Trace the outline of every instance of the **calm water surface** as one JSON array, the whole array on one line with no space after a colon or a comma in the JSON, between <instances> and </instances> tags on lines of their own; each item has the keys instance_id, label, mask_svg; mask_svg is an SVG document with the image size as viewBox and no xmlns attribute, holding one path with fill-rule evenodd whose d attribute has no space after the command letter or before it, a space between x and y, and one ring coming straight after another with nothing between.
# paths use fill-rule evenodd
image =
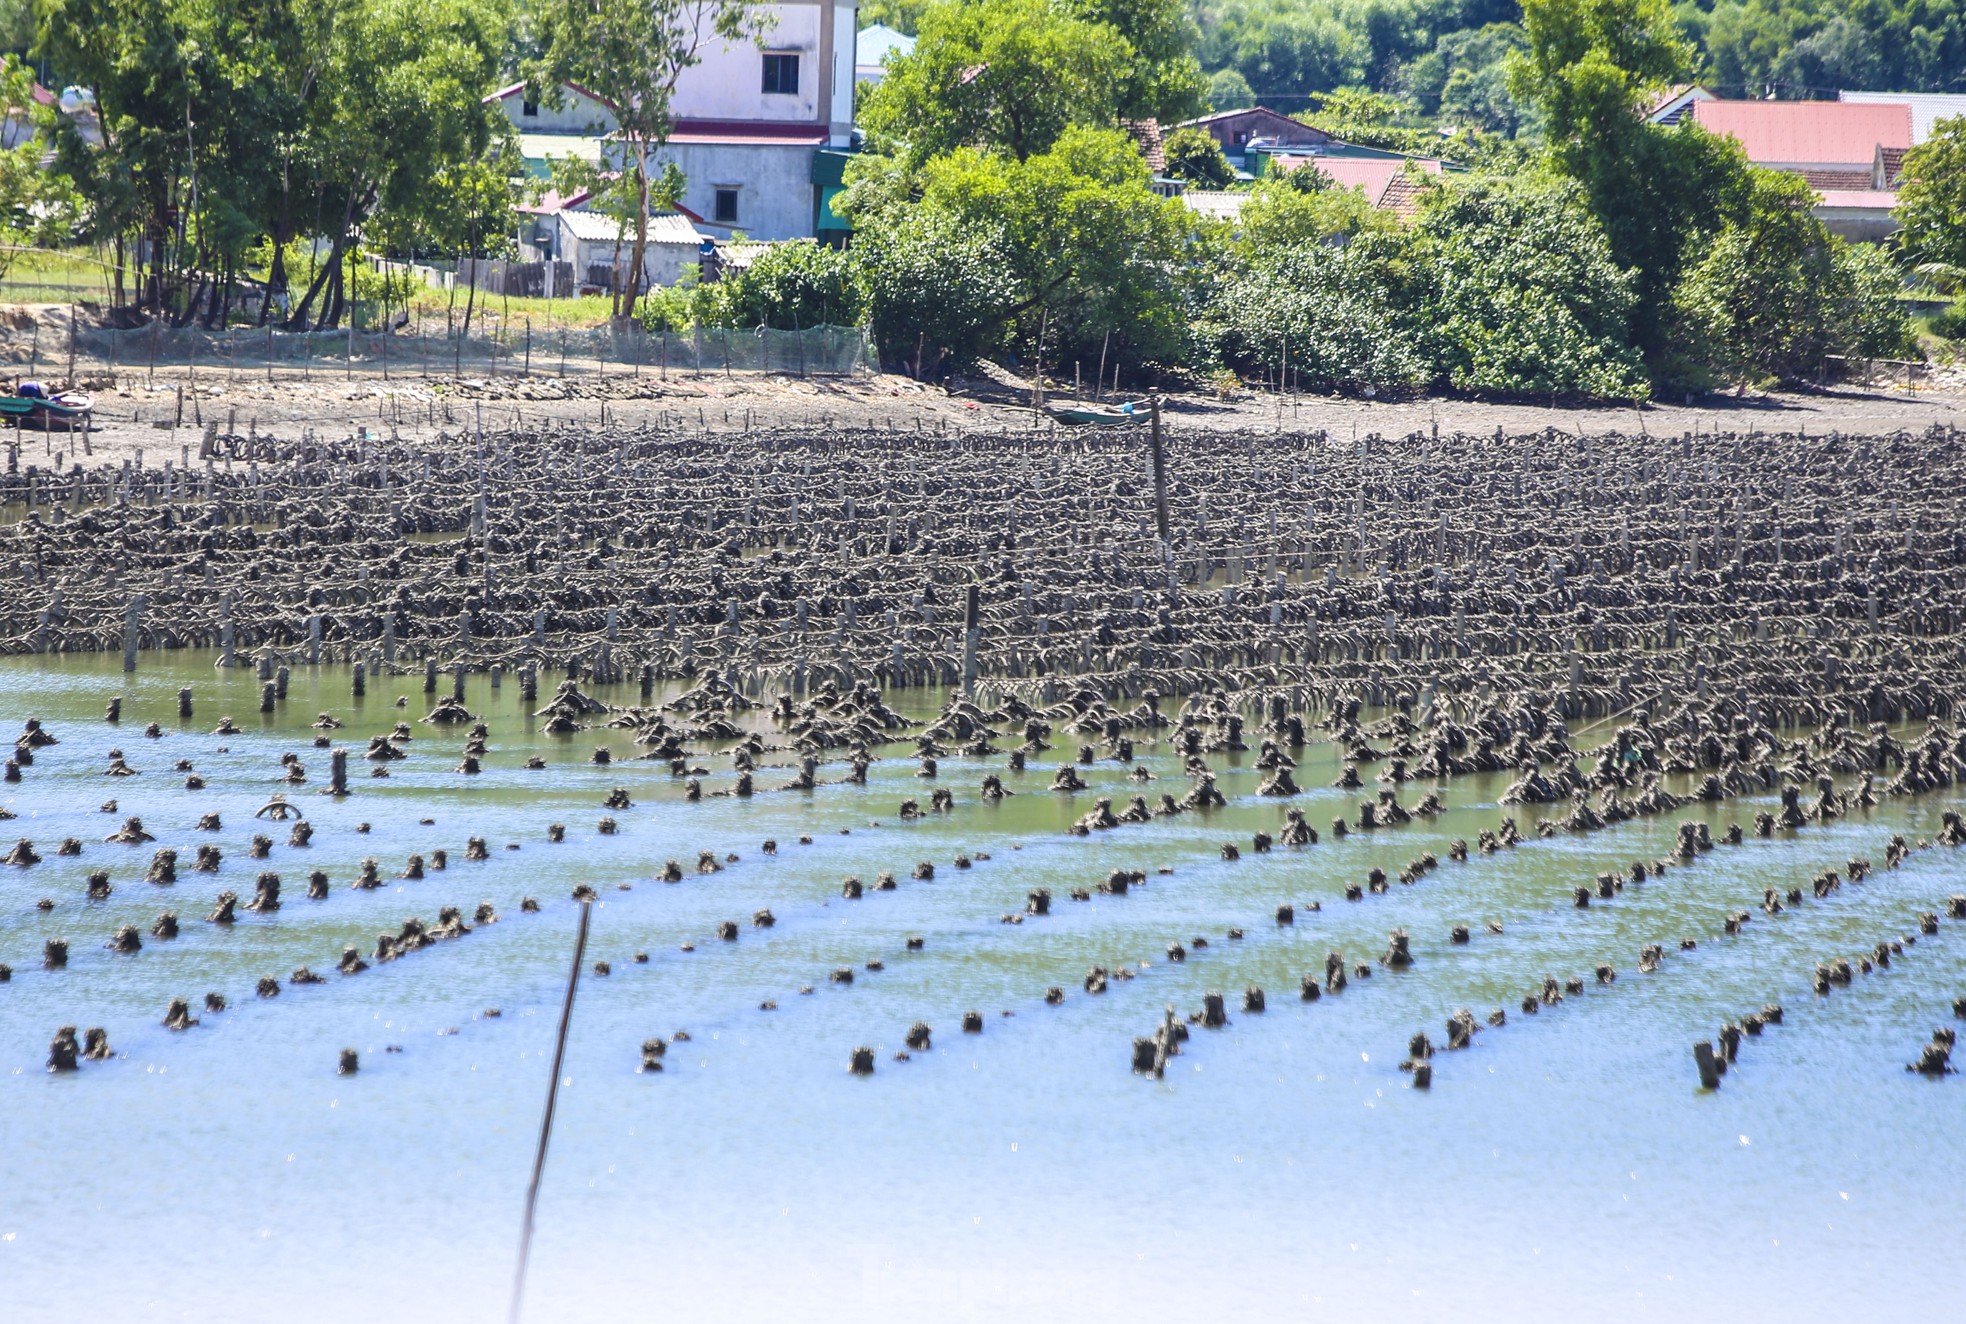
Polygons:
<instances>
[{"instance_id":1,"label":"calm water surface","mask_svg":"<svg viewBox=\"0 0 1966 1324\"><path fill-rule=\"evenodd\" d=\"M1891 832L1931 834L1952 796L1891 803L1865 817L1727 849L1579 912L1572 887L1669 851L1677 818L1546 840L1455 865L1445 843L1494 825L1505 778L1456 778L1441 820L1255 857L1247 841L1283 821L1245 756L1212 756L1230 807L1076 839L1063 830L1095 797L1046 791L1067 735L992 807L975 795L985 764L950 756L931 785L895 745L861 786L689 803L661 764L588 762L596 745L639 753L623 731L540 736L512 684L472 677L466 702L492 729L484 775L455 774L465 729L423 726L388 780L367 779L366 738L428 711L420 676L383 679L357 702L341 669L298 670L279 714L259 717L253 676L183 656L122 676L113 658L0 662L0 726L38 714L60 738L0 798L44 863L0 871L0 1163L0 1320L481 1320L502 1318L582 881L600 889L589 954L614 973L582 980L534 1251L528 1320L1143 1319L1555 1319L1693 1310L1723 1318L1831 1319L1887 1301L1894 1315L1954 1317L1966 1166L1966 1083L1925 1081L1902 1070L1966 988L1966 926L1948 923L1887 970L1820 1000L1808 988L1815 961L1904 934L1966 884L1966 855L1941 850L1721 939L1720 916L1861 854L1879 863ZM503 921L347 980L332 973L343 945L488 899ZM1129 1041L1212 988L1230 994L1231 1025L1196 1035L1159 1084L1128 1074ZM1697 1092L1689 1043L1772 998L1788 1007L1711 1097ZM1411 931L1416 964L1305 1005L1296 984L1334 949L1372 961L1396 925ZM1396 1070L1410 1033L1501 1005L1510 1023L1437 1060L1430 1094ZM306 765L314 845L290 850L284 826L254 821L289 750ZM1300 757L1298 805L1319 828L1357 805L1324 745ZM60 1024L106 1027L119 1056L60 1078L43 1071L47 1040ZM261 870L281 873L284 908L223 928L202 922L221 889L249 898ZM324 710L344 719L356 794L336 802L309 724ZM1603 961L1620 976L1531 1019L1515 1005L1545 975L1586 975ZM1432 850L1444 861L1423 883L1347 905L1343 886ZM174 888L143 883L153 847L102 843L130 812L181 856ZM1141 750L1161 781L1136 789L1109 760L1082 771L1102 794L1186 789L1166 746ZM184 1034L159 1025L167 1000L213 989L233 1005ZM102 943L169 907L183 935L122 957ZM704 849L742 857L715 875L664 886L655 873ZM1117 866L1154 875L1128 896L1067 900ZM305 964L330 980L259 1000L253 983ZM955 813L902 823L897 804L952 788ZM663 1075L638 1074L640 1041L680 1030ZM419 882L393 880L409 853L439 848L451 862ZM1775 798L1684 811L1746 825ZM1092 964L1137 970L1096 998L1080 987ZM1052 916L1003 924L1040 885L1056 895ZM892 1060L916 1019L935 1027L934 1050ZM632 792L615 837L596 830L613 786ZM731 784L729 757L704 749L706 792ZM347 887L370 855L393 881L375 892ZM861 1043L880 1052L872 1080L843 1070ZM43 942L69 939L69 969L40 969ZM1638 947L1666 943L1665 969L1639 976ZM188 868L207 842L226 856L217 876ZM114 896L87 902L85 875L109 870ZM175 760L190 759L211 785L187 793ZM1237 1011L1248 984L1268 991L1266 1014ZM334 880L328 901L304 899L313 868ZM341 1047L360 1049L360 1075L334 1074ZM195 719L177 721L178 686L195 687ZM255 830L275 838L270 861L247 858ZM111 747L142 775L104 777ZM488 837L492 859L464 861L468 837ZM987 1013L980 1037L958 1032L969 1008ZM847 874L871 884L864 900L840 897ZM1174 965L1166 945L1210 940ZM229 712L246 734L208 734Z\"/></svg>"}]
</instances>

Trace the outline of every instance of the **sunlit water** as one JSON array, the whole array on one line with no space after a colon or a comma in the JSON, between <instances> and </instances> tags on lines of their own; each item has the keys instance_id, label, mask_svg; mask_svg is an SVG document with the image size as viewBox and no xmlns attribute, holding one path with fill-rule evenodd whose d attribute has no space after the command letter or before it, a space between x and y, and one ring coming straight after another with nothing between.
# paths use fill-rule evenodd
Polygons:
<instances>
[{"instance_id":1,"label":"sunlit water","mask_svg":"<svg viewBox=\"0 0 1966 1324\"><path fill-rule=\"evenodd\" d=\"M1248 755L1212 757L1231 806L1077 839L1063 831L1095 798L1046 790L1068 735L992 807L975 794L986 764L950 756L932 785L894 745L862 786L688 802L663 764L587 761L596 744L638 753L623 731L539 736L513 684L472 677L466 702L490 722L492 754L481 777L455 774L465 728L424 727L388 780L368 780L365 739L428 710L420 676L385 679L355 702L344 670L298 671L280 713L261 719L251 672L148 657L133 678L105 658L0 663L0 725L39 715L60 738L0 798L45 862L0 874L0 1164L0 1319L481 1320L503 1317L583 880L600 889L589 954L613 974L581 981L533 1252L527 1319L1075 1319L1567 1318L1694 1310L1720 1318L1826 1319L1859 1310L1946 1318L1957 1308L1966 1086L1903 1071L1966 987L1965 926L1948 922L1891 966L1821 1000L1808 987L1815 962L1904 934L1966 884L1966 855L1937 849L1722 939L1721 915L1883 846L1893 831L1930 835L1953 798L1928 797L1712 855L1581 911L1572 887L1670 849L1676 819L1635 823L1452 864L1446 842L1494 825L1503 778L1454 779L1442 819L1258 857L1250 835L1279 828L1285 805L1257 797ZM350 979L332 973L342 946L487 899L502 921ZM1194 1036L1159 1084L1128 1073L1130 1040L1212 988L1230 994L1231 1025ZM1698 1092L1689 1044L1772 998L1788 1007L1712 1096ZM1373 961L1396 925L1411 930L1417 963L1306 1005L1296 986L1332 949ZM1410 1033L1501 1005L1510 1023L1437 1060L1430 1094L1397 1070ZM284 826L255 821L287 750L303 760L314 845L290 850ZM44 1072L47 1039L60 1024L106 1027L118 1057L60 1078ZM1333 752L1317 745L1300 757L1298 805L1322 831L1360 795L1331 789ZM281 873L284 908L223 928L202 922L222 888L248 898L262 869ZM343 718L356 794L337 802L308 724L323 710ZM153 847L102 843L130 812L181 856L175 888L143 883ZM1619 977L1530 1018L1516 1004L1545 975L1586 975L1602 961ZM1348 905L1342 888L1433 849L1443 864L1420 884ZM368 855L393 876L411 852L443 848L449 869L366 893L347 887ZM1162 781L1136 789L1109 760L1082 771L1102 794L1186 789L1167 746L1141 748ZM160 1027L166 1002L213 989L233 1005L183 1034ZM721 873L665 886L654 874L705 849L742 857ZM894 810L937 784L955 791L955 813L902 823ZM1117 866L1151 874L1129 896L1068 900ZM637 1073L641 1040L686 1029L660 1076ZM1086 969L1126 963L1139 977L1086 995ZM1774 799L1685 811L1746 825ZM1051 916L1003 924L1040 885L1056 894ZM632 792L615 837L596 831L613 786ZM893 1060L915 1020L934 1027L933 1050ZM133 957L101 945L125 922L147 934ZM69 969L41 970L43 941L69 938ZM706 791L731 784L730 760L706 749ZM844 1070L856 1044L879 1049L873 1079ZM218 876L189 871L196 845L225 852ZM1636 973L1640 945L1666 943L1664 970ZM175 942L146 936L166 907L183 922ZM113 897L85 901L84 876L109 870ZM304 899L312 868L334 879L328 901ZM177 759L190 758L211 786L186 792ZM1268 991L1266 1014L1238 1011L1248 984ZM360 1050L359 1076L335 1075L340 1048ZM276 840L270 861L247 858L255 830ZM142 774L103 776L113 746ZM174 695L189 684L197 716L180 725ZM489 862L464 861L467 837L489 838ZM980 1037L958 1031L969 1008L987 1013ZM840 897L846 874L870 884L864 900ZM285 986L302 963L330 982ZM1172 965L1167 943L1210 941ZM228 712L247 734L208 734Z\"/></svg>"}]
</instances>

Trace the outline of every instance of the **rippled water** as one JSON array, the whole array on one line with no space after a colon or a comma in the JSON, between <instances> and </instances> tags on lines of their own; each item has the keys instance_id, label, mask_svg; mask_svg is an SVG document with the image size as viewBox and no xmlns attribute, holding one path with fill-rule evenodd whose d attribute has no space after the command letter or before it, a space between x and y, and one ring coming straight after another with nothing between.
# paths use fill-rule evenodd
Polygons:
<instances>
[{"instance_id":1,"label":"rippled water","mask_svg":"<svg viewBox=\"0 0 1966 1324\"><path fill-rule=\"evenodd\" d=\"M1019 794L998 806L978 801L979 762L943 759L955 813L901 823L898 801L928 792L897 745L861 786L688 803L662 765L587 763L596 744L637 753L620 732L534 735L515 687L472 677L467 701L492 727L485 775L454 774L464 730L425 727L387 781L366 780L365 738L427 710L419 676L380 681L357 703L341 670L297 670L283 710L262 720L251 673L151 658L132 679L108 657L0 663L0 726L38 713L60 738L0 798L45 862L0 873L0 1152L0 1319L481 1320L502 1317L582 881L600 888L589 954L613 974L582 979L534 1249L527 1319L1081 1319L1567 1318L1693 1309L1730 1318L1824 1319L1854 1310L1947 1314L1966 1203L1966 1086L1903 1071L1966 987L1966 926L1948 922L1885 970L1821 1000L1808 987L1815 962L1904 934L1966 884L1966 855L1938 849L1723 939L1721 916L1861 853L1879 864L1890 833L1930 834L1952 797L1889 803L1865 817L1715 852L1610 901L1573 909L1573 886L1670 850L1676 816L1448 863L1445 843L1495 825L1504 778L1455 779L1441 820L1256 857L1247 843L1283 820L1242 757L1214 756L1229 808L1075 839L1063 830L1094 798L1047 792L1059 749L1006 781ZM342 945L487 899L503 920L349 980L331 973ZM1195 1035L1160 1084L1128 1073L1130 1039L1213 988L1230 994L1231 1025ZM1788 1007L1713 1095L1699 1094L1688 1046L1772 998ZM1395 925L1411 930L1417 963L1306 1005L1295 988L1334 949L1372 961ZM1410 1033L1502 1005L1510 1020L1437 1062L1429 1094L1396 1070ZM255 820L287 750L306 764L310 849ZM119 1057L58 1078L42 1069L59 1024L106 1027ZM217 893L280 872L284 908L223 928L201 922ZM323 710L345 719L357 793L337 803L307 725ZM175 888L142 882L152 849L101 843L130 812L182 856ZM1420 884L1348 905L1343 887L1433 849L1443 864ZM1602 961L1619 977L1530 1018L1516 1004L1545 974L1587 976ZM449 868L367 893L346 886L369 855L393 876L410 853L443 848ZM213 989L233 1007L180 1034L159 1025L167 1000ZM183 935L123 957L101 944L170 907ZM742 857L720 873L664 886L655 871L706 849ZM1130 896L1067 900L1117 866L1151 874ZM1315 788L1294 802L1322 829L1359 795ZM253 983L304 963L330 980L258 1000ZM662 1075L637 1073L641 1040L680 1031ZM1079 986L1089 966L1128 964L1139 976L1092 997ZM1323 788L1337 764L1323 745L1301 756L1299 783ZM1168 750L1142 747L1158 791L1184 789ZM839 883L886 870L901 886L845 901ZM1051 916L1003 924L1040 885L1056 894ZM935 1028L933 1051L892 1060L914 1020ZM1744 825L1773 799L1685 811ZM612 838L596 830L615 785L634 796ZM1101 793L1132 794L1117 764L1083 770ZM68 970L40 969L43 941L71 940ZM850 1049L879 1048L874 1078L847 1075ZM226 855L217 876L188 869L208 841ZM730 784L729 761L706 751L706 790ZM1659 974L1636 973L1640 945L1667 944ZM84 877L109 870L114 896L86 902ZM328 901L304 899L312 868L334 879ZM210 788L183 791L178 758L192 759ZM193 685L197 717L180 727L174 694ZM1249 984L1268 991L1265 1014L1236 1010ZM246 857L256 829L276 840L269 862ZM142 775L101 775L115 746ZM359 1076L334 1074L343 1046L361 1051ZM488 837L490 861L463 860L467 837ZM980 1037L958 1032L970 1008L987 1013ZM121 726L101 721L113 694L126 695ZM1167 943L1210 941L1171 965ZM246 734L207 734L225 712Z\"/></svg>"}]
</instances>

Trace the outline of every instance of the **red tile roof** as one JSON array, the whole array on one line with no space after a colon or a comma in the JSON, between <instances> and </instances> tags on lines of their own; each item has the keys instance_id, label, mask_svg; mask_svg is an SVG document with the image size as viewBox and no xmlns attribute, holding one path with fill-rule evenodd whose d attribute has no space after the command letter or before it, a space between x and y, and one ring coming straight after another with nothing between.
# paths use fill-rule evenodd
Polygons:
<instances>
[{"instance_id":1,"label":"red tile roof","mask_svg":"<svg viewBox=\"0 0 1966 1324\"><path fill-rule=\"evenodd\" d=\"M1865 191L1870 189L1874 181L1870 170L1836 169L1806 169L1799 172L1810 185L1819 190Z\"/></svg>"},{"instance_id":2,"label":"red tile roof","mask_svg":"<svg viewBox=\"0 0 1966 1324\"><path fill-rule=\"evenodd\" d=\"M1312 165L1341 187L1362 187L1368 198L1376 200L1384 193L1390 180L1401 173L1407 160L1398 158L1338 158L1280 153L1273 156L1269 167L1272 172L1286 172L1306 164ZM1428 174L1440 174L1443 166L1436 160L1414 158L1413 163Z\"/></svg>"},{"instance_id":3,"label":"red tile roof","mask_svg":"<svg viewBox=\"0 0 1966 1324\"><path fill-rule=\"evenodd\" d=\"M1376 203L1381 210L1390 211L1405 220L1411 220L1418 214L1422 200L1435 185L1433 180L1402 170L1388 180Z\"/></svg>"},{"instance_id":4,"label":"red tile roof","mask_svg":"<svg viewBox=\"0 0 1966 1324\"><path fill-rule=\"evenodd\" d=\"M1826 102L1714 101L1694 103L1690 113L1695 121L1712 132L1734 137L1756 164L1838 166L1869 171L1878 148L1908 148L1911 144L1911 113L1904 105Z\"/></svg>"},{"instance_id":5,"label":"red tile roof","mask_svg":"<svg viewBox=\"0 0 1966 1324\"><path fill-rule=\"evenodd\" d=\"M1166 169L1166 159L1162 129L1154 118L1142 120L1121 120L1121 128L1133 138L1148 166L1156 174L1163 174Z\"/></svg>"}]
</instances>

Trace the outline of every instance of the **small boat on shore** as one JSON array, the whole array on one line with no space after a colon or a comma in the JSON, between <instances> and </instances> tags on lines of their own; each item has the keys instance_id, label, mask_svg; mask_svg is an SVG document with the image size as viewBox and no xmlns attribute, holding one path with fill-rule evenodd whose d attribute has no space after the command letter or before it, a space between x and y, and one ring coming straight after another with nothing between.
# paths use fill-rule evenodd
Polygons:
<instances>
[{"instance_id":1,"label":"small boat on shore","mask_svg":"<svg viewBox=\"0 0 1966 1324\"><path fill-rule=\"evenodd\" d=\"M1146 402L1127 402L1116 406L1085 402L1061 402L1045 405L1046 409L1054 418L1069 424L1092 425L1117 425L1142 422L1148 418Z\"/></svg>"},{"instance_id":2,"label":"small boat on shore","mask_svg":"<svg viewBox=\"0 0 1966 1324\"><path fill-rule=\"evenodd\" d=\"M16 393L0 395L0 420L10 421L17 427L38 426L44 430L69 430L88 427L93 408L93 399L85 394L70 392L49 394L39 382L22 382Z\"/></svg>"}]
</instances>

